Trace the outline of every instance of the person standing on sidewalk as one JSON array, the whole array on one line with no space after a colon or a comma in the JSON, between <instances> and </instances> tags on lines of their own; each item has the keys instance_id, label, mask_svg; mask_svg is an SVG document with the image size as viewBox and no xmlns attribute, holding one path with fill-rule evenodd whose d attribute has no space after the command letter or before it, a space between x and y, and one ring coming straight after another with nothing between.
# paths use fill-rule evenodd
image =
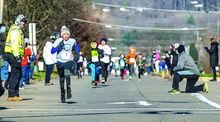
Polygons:
<instances>
[{"instance_id":1,"label":"person standing on sidewalk","mask_svg":"<svg viewBox=\"0 0 220 122\"><path fill-rule=\"evenodd\" d=\"M57 53L57 58L56 56L57 61L57 65L56 63L58 74L59 74L59 78L61 93L61 102L64 103L65 103L66 98L65 97L65 90L64 85L66 79L67 95L67 99L69 99L72 97L71 92L71 86L70 71L72 66L72 62L74 58L72 52L74 49L76 53L76 59L78 62L79 56L79 48L77 43L75 39L71 38L70 37L70 33L69 29L65 26L62 26L61 31L61 38L56 39L56 40L53 45L51 52L52 54Z\"/></svg>"},{"instance_id":2,"label":"person standing on sidewalk","mask_svg":"<svg viewBox=\"0 0 220 122\"><path fill-rule=\"evenodd\" d=\"M47 41L43 49L43 58L46 65L46 69L45 80L45 86L52 85L54 84L50 82L51 76L54 66L55 63L57 62L56 57L56 53L52 54L51 55L51 50L53 46L53 44L55 41L55 36L52 35L52 37L51 35L49 41Z\"/></svg>"},{"instance_id":3,"label":"person standing on sidewalk","mask_svg":"<svg viewBox=\"0 0 220 122\"><path fill-rule=\"evenodd\" d=\"M205 47L205 49L208 53L210 57L210 67L212 68L213 74L213 79L209 80L212 81L217 81L216 72L216 68L218 65L218 59L219 61L218 52L218 47L219 43L217 42L215 38L211 38L210 40L210 44L211 46L209 50L208 47Z\"/></svg>"},{"instance_id":4,"label":"person standing on sidewalk","mask_svg":"<svg viewBox=\"0 0 220 122\"><path fill-rule=\"evenodd\" d=\"M178 94L180 93L179 86L179 82L181 82L185 77L187 80L186 87L185 91L188 92L195 92L202 91L206 93L208 93L208 83L206 82L198 86L195 86L196 83L199 78L200 72L192 57L189 54L185 53L185 47L182 45L180 45L177 50L179 54L179 57L177 65L173 70L174 70L174 75L172 87L173 89L170 91L168 92L171 94Z\"/></svg>"},{"instance_id":5,"label":"person standing on sidewalk","mask_svg":"<svg viewBox=\"0 0 220 122\"><path fill-rule=\"evenodd\" d=\"M102 38L101 40L101 44L97 47L101 50L103 50L104 58L103 56L100 60L101 69L102 79L101 83L102 81L103 85L106 81L107 83L108 73L107 69L109 64L110 64L111 60L111 49L109 45L107 45L107 40L108 42L107 38Z\"/></svg>"},{"instance_id":6,"label":"person standing on sidewalk","mask_svg":"<svg viewBox=\"0 0 220 122\"><path fill-rule=\"evenodd\" d=\"M21 58L24 53L23 40L24 42L24 35L22 31L22 28L24 28L26 23L27 23L27 20L24 15L21 14L16 17L15 24L12 25L8 32L7 39L6 38L5 48L4 52L6 53L6 59L10 65L11 67L11 74L9 78L9 83L8 96L7 100L10 101L21 101L22 99L19 94L19 81L21 77Z\"/></svg>"},{"instance_id":7,"label":"person standing on sidewalk","mask_svg":"<svg viewBox=\"0 0 220 122\"><path fill-rule=\"evenodd\" d=\"M32 53L30 48L28 47L28 43L30 42L25 42L25 45L24 54L21 61L22 73L22 74L19 85L19 89L25 89L23 88L24 84L27 85L29 84L29 74L28 70L29 72L28 68L28 64L29 56L31 56Z\"/></svg>"}]
</instances>

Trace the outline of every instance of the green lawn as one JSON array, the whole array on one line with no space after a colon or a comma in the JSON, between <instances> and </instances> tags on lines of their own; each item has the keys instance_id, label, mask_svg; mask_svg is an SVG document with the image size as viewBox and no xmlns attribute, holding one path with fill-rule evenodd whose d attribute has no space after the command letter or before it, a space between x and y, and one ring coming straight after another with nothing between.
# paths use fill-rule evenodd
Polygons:
<instances>
[{"instance_id":1,"label":"green lawn","mask_svg":"<svg viewBox=\"0 0 220 122\"><path fill-rule=\"evenodd\" d=\"M44 71L42 72L35 72L33 76L33 79L37 80L41 80L45 79L45 73L47 72ZM58 75L57 72L52 72L51 77L56 77Z\"/></svg>"}]
</instances>

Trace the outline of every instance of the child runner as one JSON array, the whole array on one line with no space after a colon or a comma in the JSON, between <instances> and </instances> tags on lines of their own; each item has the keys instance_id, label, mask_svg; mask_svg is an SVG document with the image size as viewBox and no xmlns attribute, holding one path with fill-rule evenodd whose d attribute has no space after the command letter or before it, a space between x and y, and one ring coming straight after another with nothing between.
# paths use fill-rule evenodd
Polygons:
<instances>
[{"instance_id":1,"label":"child runner","mask_svg":"<svg viewBox=\"0 0 220 122\"><path fill-rule=\"evenodd\" d=\"M107 45L107 40L108 42L107 38L102 38L101 40L101 44L97 47L101 50L103 50L103 52L104 56L101 58L100 59L101 68L102 80L103 85L105 82L107 82L108 74L108 73L107 69L109 64L110 64L111 60L111 50L110 46Z\"/></svg>"},{"instance_id":2,"label":"child runner","mask_svg":"<svg viewBox=\"0 0 220 122\"><path fill-rule=\"evenodd\" d=\"M134 65L136 61L137 57L136 53L136 49L134 47L130 47L129 50L129 52L127 56L126 57L126 61L128 64L129 75L129 79L132 80L132 76L134 73Z\"/></svg>"},{"instance_id":3,"label":"child runner","mask_svg":"<svg viewBox=\"0 0 220 122\"><path fill-rule=\"evenodd\" d=\"M119 62L120 74L122 81L124 78L125 73L126 63L125 54L123 53L121 53L120 56Z\"/></svg>"},{"instance_id":4,"label":"child runner","mask_svg":"<svg viewBox=\"0 0 220 122\"><path fill-rule=\"evenodd\" d=\"M77 63L78 73L78 79L81 78L82 78L83 68L83 63L85 58L82 51L80 51L80 55L79 59Z\"/></svg>"},{"instance_id":5,"label":"child runner","mask_svg":"<svg viewBox=\"0 0 220 122\"><path fill-rule=\"evenodd\" d=\"M139 53L137 61L138 71L138 79L140 82L141 76L143 74L144 66L144 62L142 58L142 55L143 54Z\"/></svg>"},{"instance_id":6,"label":"child runner","mask_svg":"<svg viewBox=\"0 0 220 122\"><path fill-rule=\"evenodd\" d=\"M59 74L59 78L61 94L61 102L64 103L65 103L66 98L65 97L65 91L64 84L66 79L67 95L67 99L69 99L72 97L71 92L71 86L70 71L72 66L72 62L74 58L72 52L74 50L75 50L77 57L76 57L78 60L79 56L79 48L77 43L75 39L71 38L70 37L70 33L69 29L65 26L62 26L61 33L61 38L56 39L51 50L52 55L53 54L57 52L57 65L56 63L58 74Z\"/></svg>"},{"instance_id":7,"label":"child runner","mask_svg":"<svg viewBox=\"0 0 220 122\"><path fill-rule=\"evenodd\" d=\"M99 46L97 46L97 42L96 41L92 41L90 45L91 47L90 55L89 64L90 62L89 66L91 71L92 83L92 85L95 85L96 87L97 83L101 82L99 80L100 61L101 54L103 53L100 49L96 48Z\"/></svg>"}]
</instances>

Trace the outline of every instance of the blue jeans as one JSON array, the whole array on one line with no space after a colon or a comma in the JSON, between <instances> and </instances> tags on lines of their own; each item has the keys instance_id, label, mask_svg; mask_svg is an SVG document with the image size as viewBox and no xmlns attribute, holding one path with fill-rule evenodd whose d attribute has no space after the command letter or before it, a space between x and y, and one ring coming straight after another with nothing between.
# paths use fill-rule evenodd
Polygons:
<instances>
[{"instance_id":1,"label":"blue jeans","mask_svg":"<svg viewBox=\"0 0 220 122\"><path fill-rule=\"evenodd\" d=\"M45 79L45 83L50 83L51 74L53 70L54 64L50 64L52 65L46 65L46 70Z\"/></svg>"},{"instance_id":2,"label":"blue jeans","mask_svg":"<svg viewBox=\"0 0 220 122\"><path fill-rule=\"evenodd\" d=\"M135 65L129 64L128 67L130 77L131 76L135 73L134 66Z\"/></svg>"},{"instance_id":3,"label":"blue jeans","mask_svg":"<svg viewBox=\"0 0 220 122\"><path fill-rule=\"evenodd\" d=\"M25 82L26 76L26 70L27 66L23 66L21 67L22 71L22 75L19 83L19 87L22 88L23 86L23 82Z\"/></svg>"},{"instance_id":4,"label":"blue jeans","mask_svg":"<svg viewBox=\"0 0 220 122\"><path fill-rule=\"evenodd\" d=\"M92 63L89 65L91 72L92 81L96 81L100 79L98 78L100 73L100 67L96 66L96 65Z\"/></svg>"},{"instance_id":5,"label":"blue jeans","mask_svg":"<svg viewBox=\"0 0 220 122\"><path fill-rule=\"evenodd\" d=\"M27 84L28 86L29 82L29 77L30 67L30 63L28 63L26 67L25 74L25 84Z\"/></svg>"},{"instance_id":6,"label":"blue jeans","mask_svg":"<svg viewBox=\"0 0 220 122\"><path fill-rule=\"evenodd\" d=\"M150 74L151 70L151 66L148 66L147 69L147 73Z\"/></svg>"},{"instance_id":7,"label":"blue jeans","mask_svg":"<svg viewBox=\"0 0 220 122\"><path fill-rule=\"evenodd\" d=\"M8 71L8 67L9 65L7 61L4 61L4 65L1 69L0 67L1 73L1 80L6 81L7 81L9 76Z\"/></svg>"},{"instance_id":8,"label":"blue jeans","mask_svg":"<svg viewBox=\"0 0 220 122\"><path fill-rule=\"evenodd\" d=\"M32 79L33 78L34 68L35 67L30 67L29 72L29 77Z\"/></svg>"}]
</instances>

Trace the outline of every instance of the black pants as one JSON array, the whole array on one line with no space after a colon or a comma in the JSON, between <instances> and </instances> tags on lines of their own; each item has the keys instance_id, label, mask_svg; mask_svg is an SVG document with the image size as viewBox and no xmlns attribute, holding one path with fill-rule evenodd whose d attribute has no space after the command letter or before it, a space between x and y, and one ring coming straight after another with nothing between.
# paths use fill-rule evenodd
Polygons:
<instances>
[{"instance_id":1,"label":"black pants","mask_svg":"<svg viewBox=\"0 0 220 122\"><path fill-rule=\"evenodd\" d=\"M0 96L2 96L3 95L5 90L4 89L3 84L2 86L2 81L0 79Z\"/></svg>"},{"instance_id":2,"label":"black pants","mask_svg":"<svg viewBox=\"0 0 220 122\"><path fill-rule=\"evenodd\" d=\"M50 82L51 75L53 70L54 64L49 64L51 65L46 65L46 69L45 80L45 84L47 83L51 83Z\"/></svg>"},{"instance_id":3,"label":"black pants","mask_svg":"<svg viewBox=\"0 0 220 122\"><path fill-rule=\"evenodd\" d=\"M134 70L134 64L128 64L129 75L132 76L133 75L135 71Z\"/></svg>"},{"instance_id":4,"label":"black pants","mask_svg":"<svg viewBox=\"0 0 220 122\"><path fill-rule=\"evenodd\" d=\"M216 79L216 67L212 67L213 75L213 79Z\"/></svg>"},{"instance_id":5,"label":"black pants","mask_svg":"<svg viewBox=\"0 0 220 122\"><path fill-rule=\"evenodd\" d=\"M13 54L9 53L6 53L6 59L9 64L10 64L11 68L11 74L10 74L8 83L9 85L8 93L8 97L12 97L19 96L19 82L21 78L22 74L20 73L22 73L21 64L21 57L19 60L18 58L16 59Z\"/></svg>"},{"instance_id":6,"label":"black pants","mask_svg":"<svg viewBox=\"0 0 220 122\"><path fill-rule=\"evenodd\" d=\"M125 69L123 68L124 69L120 69L120 74L121 78L124 78L124 73Z\"/></svg>"},{"instance_id":7,"label":"black pants","mask_svg":"<svg viewBox=\"0 0 220 122\"><path fill-rule=\"evenodd\" d=\"M107 63L101 62L101 72L102 78L105 78L105 81L108 77L108 73L107 69L109 64Z\"/></svg>"},{"instance_id":8,"label":"black pants","mask_svg":"<svg viewBox=\"0 0 220 122\"><path fill-rule=\"evenodd\" d=\"M141 75L143 74L143 70L144 70L142 67L138 66L138 78L141 79Z\"/></svg>"},{"instance_id":9,"label":"black pants","mask_svg":"<svg viewBox=\"0 0 220 122\"><path fill-rule=\"evenodd\" d=\"M60 85L61 95L64 94L65 94L65 86L64 88L65 81L66 79L66 85L67 93L71 93L71 84L70 80L71 82L70 75L70 71L72 66L72 62L68 61L70 62L68 62L61 64L57 64L56 67L57 65L57 70L59 75L59 79Z\"/></svg>"},{"instance_id":10,"label":"black pants","mask_svg":"<svg viewBox=\"0 0 220 122\"><path fill-rule=\"evenodd\" d=\"M202 91L203 89L204 84L203 84L196 86L195 85L197 81L199 78L199 76L197 75L180 75L176 72L174 72L174 77L172 87L174 89L179 89L179 82L180 82L184 79L182 78L187 78L186 89L185 88L186 92L195 92Z\"/></svg>"}]
</instances>

